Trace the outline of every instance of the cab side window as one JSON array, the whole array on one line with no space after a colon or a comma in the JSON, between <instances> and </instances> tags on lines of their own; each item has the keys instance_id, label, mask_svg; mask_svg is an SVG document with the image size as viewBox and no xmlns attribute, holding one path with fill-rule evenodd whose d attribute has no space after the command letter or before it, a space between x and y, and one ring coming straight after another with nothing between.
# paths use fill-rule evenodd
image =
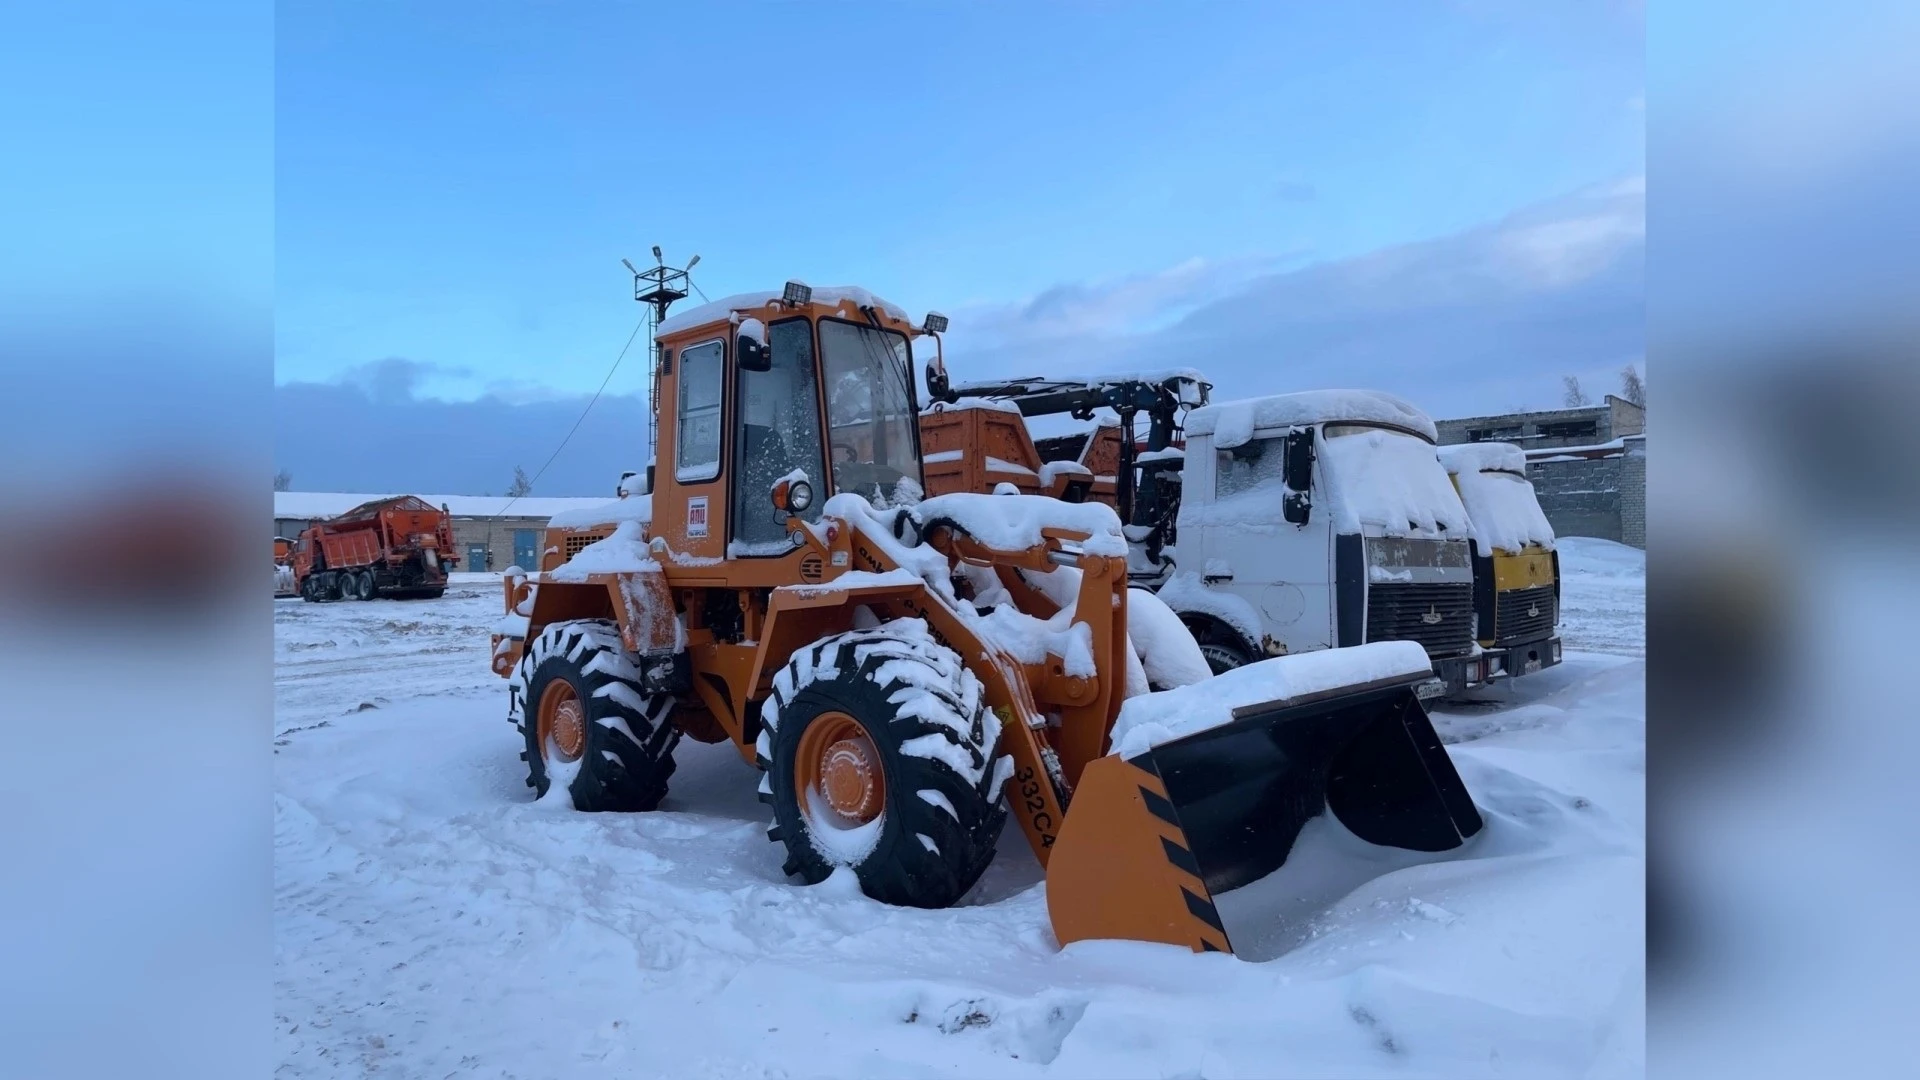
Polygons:
<instances>
[{"instance_id":1,"label":"cab side window","mask_svg":"<svg viewBox=\"0 0 1920 1080\"><path fill-rule=\"evenodd\" d=\"M724 374L724 343L716 340L682 349L679 358L676 465L676 479L682 483L710 481L718 477L720 470L722 437L721 420Z\"/></svg>"}]
</instances>

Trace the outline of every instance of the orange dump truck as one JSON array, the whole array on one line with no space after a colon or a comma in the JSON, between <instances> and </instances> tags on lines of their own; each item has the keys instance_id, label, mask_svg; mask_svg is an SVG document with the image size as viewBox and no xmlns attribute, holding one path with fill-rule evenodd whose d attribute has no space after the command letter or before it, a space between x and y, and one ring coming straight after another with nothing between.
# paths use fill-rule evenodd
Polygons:
<instances>
[{"instance_id":1,"label":"orange dump truck","mask_svg":"<svg viewBox=\"0 0 1920 1080\"><path fill-rule=\"evenodd\" d=\"M314 523L301 533L292 554L296 590L303 599L314 602L348 599L401 598L436 598L443 595L450 571L457 561L447 508L436 508L416 496L399 496L367 502L330 520Z\"/></svg>"}]
</instances>

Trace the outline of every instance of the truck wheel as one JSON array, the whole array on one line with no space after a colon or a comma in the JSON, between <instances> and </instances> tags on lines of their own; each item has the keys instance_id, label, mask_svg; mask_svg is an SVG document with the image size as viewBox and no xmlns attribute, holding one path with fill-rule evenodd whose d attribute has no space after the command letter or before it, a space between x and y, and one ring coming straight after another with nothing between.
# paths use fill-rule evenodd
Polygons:
<instances>
[{"instance_id":1,"label":"truck wheel","mask_svg":"<svg viewBox=\"0 0 1920 1080\"><path fill-rule=\"evenodd\" d=\"M990 862L1007 811L998 789L1010 770L1007 758L995 759L1001 722L985 705L980 684L955 653L933 641L919 620L901 620L873 629L835 635L798 652L776 676L772 693L763 705L755 758L764 773L760 793L773 807L774 823L767 834L787 847L784 871L811 884L825 880L839 865L853 868L866 895L886 903L925 908L950 907L970 889Z\"/></svg>"},{"instance_id":2,"label":"truck wheel","mask_svg":"<svg viewBox=\"0 0 1920 1080\"><path fill-rule=\"evenodd\" d=\"M624 649L616 625L606 620L578 620L549 624L531 643L509 683L509 719L524 736L529 774L526 782L541 797L548 792L551 775L572 775L569 790L574 808L581 811L648 811L658 807L675 766L672 753L681 733L668 719L674 701L670 695L647 695L640 690L640 673Z\"/></svg>"},{"instance_id":3,"label":"truck wheel","mask_svg":"<svg viewBox=\"0 0 1920 1080\"><path fill-rule=\"evenodd\" d=\"M1253 661L1253 656L1237 633L1210 617L1186 615L1182 617L1213 674L1217 676L1227 671L1244 666Z\"/></svg>"},{"instance_id":4,"label":"truck wheel","mask_svg":"<svg viewBox=\"0 0 1920 1080\"><path fill-rule=\"evenodd\" d=\"M367 601L374 599L376 592L376 586L373 573L370 569L360 571L355 577L355 592L358 600Z\"/></svg>"}]
</instances>

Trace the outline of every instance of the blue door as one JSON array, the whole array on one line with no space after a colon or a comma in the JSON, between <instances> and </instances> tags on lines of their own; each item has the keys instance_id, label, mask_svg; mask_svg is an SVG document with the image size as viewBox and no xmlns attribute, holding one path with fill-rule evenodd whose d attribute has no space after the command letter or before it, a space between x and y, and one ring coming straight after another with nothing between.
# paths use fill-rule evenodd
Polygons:
<instances>
[{"instance_id":1,"label":"blue door","mask_svg":"<svg viewBox=\"0 0 1920 1080\"><path fill-rule=\"evenodd\" d=\"M479 572L487 569L486 562L487 549L483 544L468 544L465 564L462 569L469 572Z\"/></svg>"},{"instance_id":2,"label":"blue door","mask_svg":"<svg viewBox=\"0 0 1920 1080\"><path fill-rule=\"evenodd\" d=\"M515 529L514 534L514 564L529 572L538 571L539 563L537 551L537 543L538 531L530 529Z\"/></svg>"}]
</instances>

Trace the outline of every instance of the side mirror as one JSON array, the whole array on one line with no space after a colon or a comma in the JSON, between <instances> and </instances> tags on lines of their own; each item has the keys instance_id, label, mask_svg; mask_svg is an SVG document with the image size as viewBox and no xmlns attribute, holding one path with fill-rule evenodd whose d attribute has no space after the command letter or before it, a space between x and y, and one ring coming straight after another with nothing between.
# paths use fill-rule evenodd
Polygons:
<instances>
[{"instance_id":1,"label":"side mirror","mask_svg":"<svg viewBox=\"0 0 1920 1080\"><path fill-rule=\"evenodd\" d=\"M737 339L736 351L737 361L741 371L764 372L771 370L771 356L768 347L759 341L746 335L740 335Z\"/></svg>"},{"instance_id":2,"label":"side mirror","mask_svg":"<svg viewBox=\"0 0 1920 1080\"><path fill-rule=\"evenodd\" d=\"M1311 518L1311 480L1314 457L1313 430L1308 428L1294 430L1285 437L1283 471L1284 481L1288 490L1283 499L1283 516L1286 521L1298 525L1305 525Z\"/></svg>"},{"instance_id":3,"label":"side mirror","mask_svg":"<svg viewBox=\"0 0 1920 1080\"><path fill-rule=\"evenodd\" d=\"M633 471L629 470L622 473L616 487L616 497L626 497L628 494L628 481L637 474Z\"/></svg>"}]
</instances>

